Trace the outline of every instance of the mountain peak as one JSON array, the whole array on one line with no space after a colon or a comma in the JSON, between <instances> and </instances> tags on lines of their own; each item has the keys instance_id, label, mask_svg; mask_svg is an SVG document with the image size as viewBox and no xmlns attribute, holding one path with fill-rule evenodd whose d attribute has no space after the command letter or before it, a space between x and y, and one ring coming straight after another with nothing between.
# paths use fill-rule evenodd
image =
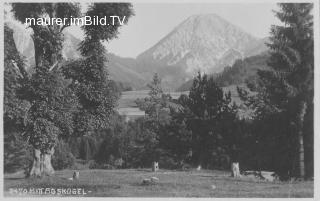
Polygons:
<instances>
[{"instance_id":1,"label":"mountain peak","mask_svg":"<svg viewBox=\"0 0 320 201\"><path fill-rule=\"evenodd\" d=\"M205 14L195 14L190 16L185 20L190 20L201 19L208 18L206 19L211 18L213 19L214 18L222 20L224 19L222 18L218 15L214 13L207 13Z\"/></svg>"},{"instance_id":2,"label":"mountain peak","mask_svg":"<svg viewBox=\"0 0 320 201\"><path fill-rule=\"evenodd\" d=\"M191 76L198 71L207 72L220 72L223 68L225 63L232 64L237 59L244 57L248 46L257 43L258 39L257 39L244 31L240 28L230 23L216 14L212 13L208 14L193 15L189 17L181 23L171 32L155 45L137 57L139 60L151 60L166 65L184 66L186 72ZM239 54L225 55L229 52L233 53L236 52ZM221 60L225 58L229 60L226 62Z\"/></svg>"},{"instance_id":3,"label":"mountain peak","mask_svg":"<svg viewBox=\"0 0 320 201\"><path fill-rule=\"evenodd\" d=\"M214 21L214 20L223 22L228 23L227 21L218 15L214 13L209 13L205 14L197 14L189 16L184 22L187 21L198 21L209 20Z\"/></svg>"},{"instance_id":4,"label":"mountain peak","mask_svg":"<svg viewBox=\"0 0 320 201\"><path fill-rule=\"evenodd\" d=\"M237 31L245 33L245 31L241 28L229 22L223 18L218 15L214 13L210 13L206 14L201 14L193 15L189 17L184 21L181 24L181 25L186 24L184 25L188 25L192 24L195 28L200 28L198 27L204 26L208 28L213 28L219 30L223 30L227 28L231 28L237 30ZM251 37L255 38L252 36L251 36Z\"/></svg>"}]
</instances>

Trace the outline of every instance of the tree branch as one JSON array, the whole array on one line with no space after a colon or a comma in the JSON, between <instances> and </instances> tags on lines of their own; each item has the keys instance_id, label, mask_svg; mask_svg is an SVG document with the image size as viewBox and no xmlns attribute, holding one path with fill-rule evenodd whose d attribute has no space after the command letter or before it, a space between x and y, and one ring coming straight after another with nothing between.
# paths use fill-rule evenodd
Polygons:
<instances>
[{"instance_id":1,"label":"tree branch","mask_svg":"<svg viewBox=\"0 0 320 201\"><path fill-rule=\"evenodd\" d=\"M20 76L24 78L28 78L28 74L26 70L23 65L17 63L16 61L12 60L11 60L13 65L19 70Z\"/></svg>"},{"instance_id":2,"label":"tree branch","mask_svg":"<svg viewBox=\"0 0 320 201\"><path fill-rule=\"evenodd\" d=\"M69 26L69 25L66 24L61 27L59 32L61 33L65 28Z\"/></svg>"},{"instance_id":3,"label":"tree branch","mask_svg":"<svg viewBox=\"0 0 320 201\"><path fill-rule=\"evenodd\" d=\"M59 62L57 60L56 63L55 63L50 67L49 71L55 70L54 69L57 65Z\"/></svg>"}]
</instances>

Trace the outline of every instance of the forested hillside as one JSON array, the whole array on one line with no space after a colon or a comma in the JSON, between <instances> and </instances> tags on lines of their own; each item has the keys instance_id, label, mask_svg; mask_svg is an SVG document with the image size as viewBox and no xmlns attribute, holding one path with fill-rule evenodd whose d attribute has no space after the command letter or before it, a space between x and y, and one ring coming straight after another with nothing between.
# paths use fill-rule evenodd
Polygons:
<instances>
[{"instance_id":1,"label":"forested hillside","mask_svg":"<svg viewBox=\"0 0 320 201\"><path fill-rule=\"evenodd\" d=\"M266 52L259 55L248 57L242 60L237 60L232 66L228 66L224 68L223 72L217 74L213 74L214 79L217 83L218 85L222 87L226 87L232 85L240 85L246 83L247 80L251 80L255 78L257 76L256 74L258 69L266 69L268 68L267 64L268 54ZM192 85L192 80L190 80L178 88L178 91L188 91Z\"/></svg>"}]
</instances>

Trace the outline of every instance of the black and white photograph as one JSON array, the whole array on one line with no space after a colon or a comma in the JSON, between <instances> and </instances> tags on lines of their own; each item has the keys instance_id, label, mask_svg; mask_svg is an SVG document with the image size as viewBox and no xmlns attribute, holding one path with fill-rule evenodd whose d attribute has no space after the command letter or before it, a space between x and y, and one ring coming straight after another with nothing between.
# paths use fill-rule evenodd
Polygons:
<instances>
[{"instance_id":1,"label":"black and white photograph","mask_svg":"<svg viewBox=\"0 0 320 201\"><path fill-rule=\"evenodd\" d=\"M2 2L1 43L3 67L1 71L2 87L1 93L2 111L2 194L2 198L59 197L153 198L309 198L316 201L318 197L319 169L317 162L319 139L316 135L320 123L317 116L319 101L319 26L319 0L299 1L256 0L204 1L91 1L10 1Z\"/></svg>"}]
</instances>

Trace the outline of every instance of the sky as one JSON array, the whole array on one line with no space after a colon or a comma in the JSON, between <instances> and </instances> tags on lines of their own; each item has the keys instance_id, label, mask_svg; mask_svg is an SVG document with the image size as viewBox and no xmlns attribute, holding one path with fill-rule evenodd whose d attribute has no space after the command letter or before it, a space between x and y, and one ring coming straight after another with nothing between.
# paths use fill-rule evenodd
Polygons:
<instances>
[{"instance_id":1,"label":"sky","mask_svg":"<svg viewBox=\"0 0 320 201\"><path fill-rule=\"evenodd\" d=\"M225 19L231 23L238 26L250 34L261 39L269 35L270 26L273 24L279 24L279 22L272 11L278 9L276 3L245 3L247 4L223 3L161 3L140 3L138 4L132 4L135 11L135 16L130 19L127 25L121 27L119 37L111 41L106 45L107 50L123 57L134 57L151 47L173 30L179 24L190 16L198 14L205 14L214 13Z\"/></svg>"},{"instance_id":2,"label":"sky","mask_svg":"<svg viewBox=\"0 0 320 201\"><path fill-rule=\"evenodd\" d=\"M270 26L274 24L280 24L279 20L274 15L273 10L278 10L276 3L271 2L269 3L134 3L133 8L136 15L130 18L128 24L120 28L120 33L117 38L105 43L106 49L110 52L123 57L130 57L134 58L154 45L173 30L178 25L192 15L203 14L208 14L212 13L216 14L250 34L258 38L263 38L269 36ZM83 39L83 34L79 27L68 27L68 31L80 39ZM84 13L87 7L88 3L82 3L82 12Z\"/></svg>"}]
</instances>

